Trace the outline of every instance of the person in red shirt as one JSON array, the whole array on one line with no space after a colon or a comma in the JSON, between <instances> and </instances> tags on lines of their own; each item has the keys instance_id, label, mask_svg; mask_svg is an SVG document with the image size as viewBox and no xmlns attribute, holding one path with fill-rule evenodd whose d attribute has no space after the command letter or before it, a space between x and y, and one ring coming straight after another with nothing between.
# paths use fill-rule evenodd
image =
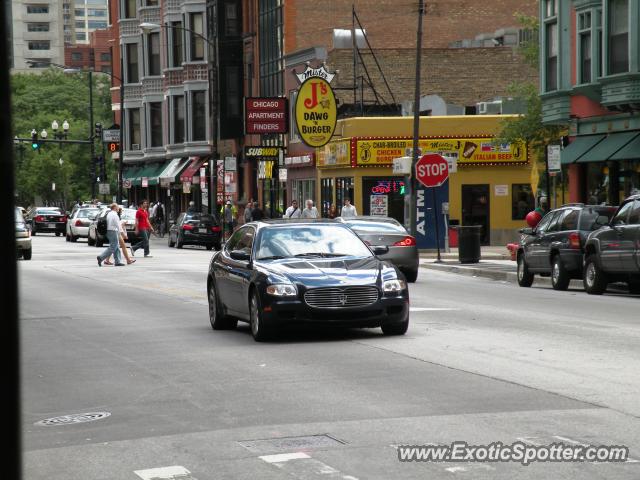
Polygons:
<instances>
[{"instance_id":1,"label":"person in red shirt","mask_svg":"<svg viewBox=\"0 0 640 480\"><path fill-rule=\"evenodd\" d=\"M149 247L149 239L150 233L155 231L154 230L149 220L148 209L148 201L145 199L140 203L139 208L136 213L136 220L135 233L141 237L141 241L131 247L132 256L135 255L135 251L141 248L144 248L144 258L151 257Z\"/></svg>"}]
</instances>

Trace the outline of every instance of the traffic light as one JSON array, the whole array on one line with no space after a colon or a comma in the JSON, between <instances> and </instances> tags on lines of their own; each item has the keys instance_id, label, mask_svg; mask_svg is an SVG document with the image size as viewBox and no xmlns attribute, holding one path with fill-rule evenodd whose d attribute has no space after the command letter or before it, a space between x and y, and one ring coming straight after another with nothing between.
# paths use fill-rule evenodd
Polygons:
<instances>
[{"instance_id":1,"label":"traffic light","mask_svg":"<svg viewBox=\"0 0 640 480\"><path fill-rule=\"evenodd\" d=\"M102 124L100 123L95 123L95 137L100 140L102 139Z\"/></svg>"},{"instance_id":2,"label":"traffic light","mask_svg":"<svg viewBox=\"0 0 640 480\"><path fill-rule=\"evenodd\" d=\"M34 128L31 133L31 138L32 142L31 143L32 148L34 151L39 150L40 145L39 143L38 134L37 132Z\"/></svg>"},{"instance_id":3,"label":"traffic light","mask_svg":"<svg viewBox=\"0 0 640 480\"><path fill-rule=\"evenodd\" d=\"M106 165L104 159L104 157L100 156L95 160L97 161L99 176L103 183L106 179Z\"/></svg>"}]
</instances>

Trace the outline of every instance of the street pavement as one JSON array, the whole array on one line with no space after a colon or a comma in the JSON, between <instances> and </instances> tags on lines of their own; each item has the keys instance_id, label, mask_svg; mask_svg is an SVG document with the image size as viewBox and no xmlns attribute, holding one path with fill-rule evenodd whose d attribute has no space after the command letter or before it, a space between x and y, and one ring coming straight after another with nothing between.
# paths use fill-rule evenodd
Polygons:
<instances>
[{"instance_id":1,"label":"street pavement","mask_svg":"<svg viewBox=\"0 0 640 480\"><path fill-rule=\"evenodd\" d=\"M411 325L405 337L384 337L379 330L334 330L298 328L282 333L273 343L255 343L244 323L235 331L212 331L208 322L205 281L211 252L199 248L169 249L165 240L153 239L152 258L139 258L131 267L98 267L95 258L100 249L41 234L33 239L33 260L19 262L23 396L24 474L25 479L261 479L636 479L640 478L640 297L623 294L591 296L576 288L561 293L544 286L525 289L511 283L422 268L417 282L411 286ZM398 462L397 445L447 444L463 440L470 444L511 443L520 440L530 445L565 444L627 445L632 459L624 463L474 463ZM103 412L100 419L83 423L41 421L60 416Z\"/></svg>"}]
</instances>

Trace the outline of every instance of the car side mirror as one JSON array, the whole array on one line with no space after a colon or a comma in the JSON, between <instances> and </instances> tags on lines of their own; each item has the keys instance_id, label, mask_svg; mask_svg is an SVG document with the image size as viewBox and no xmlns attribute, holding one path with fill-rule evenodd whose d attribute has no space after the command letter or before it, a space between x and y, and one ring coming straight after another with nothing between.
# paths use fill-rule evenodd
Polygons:
<instances>
[{"instance_id":1,"label":"car side mirror","mask_svg":"<svg viewBox=\"0 0 640 480\"><path fill-rule=\"evenodd\" d=\"M243 250L234 250L230 252L230 257L235 260L240 261L250 261L251 256L250 255L250 254Z\"/></svg>"},{"instance_id":2,"label":"car side mirror","mask_svg":"<svg viewBox=\"0 0 640 480\"><path fill-rule=\"evenodd\" d=\"M389 252L389 247L380 245L381 246L375 246L372 248L373 252L376 256L379 255L383 255Z\"/></svg>"}]
</instances>

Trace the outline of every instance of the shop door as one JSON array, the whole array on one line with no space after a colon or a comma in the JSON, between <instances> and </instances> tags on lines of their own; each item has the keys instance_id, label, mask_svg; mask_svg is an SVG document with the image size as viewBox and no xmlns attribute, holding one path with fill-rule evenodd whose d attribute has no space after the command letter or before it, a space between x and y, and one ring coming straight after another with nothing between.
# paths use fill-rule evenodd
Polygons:
<instances>
[{"instance_id":1,"label":"shop door","mask_svg":"<svg viewBox=\"0 0 640 480\"><path fill-rule=\"evenodd\" d=\"M478 225L482 226L481 245L488 245L490 242L490 220L489 216L490 210L490 206L489 185L462 185L462 225Z\"/></svg>"}]
</instances>

